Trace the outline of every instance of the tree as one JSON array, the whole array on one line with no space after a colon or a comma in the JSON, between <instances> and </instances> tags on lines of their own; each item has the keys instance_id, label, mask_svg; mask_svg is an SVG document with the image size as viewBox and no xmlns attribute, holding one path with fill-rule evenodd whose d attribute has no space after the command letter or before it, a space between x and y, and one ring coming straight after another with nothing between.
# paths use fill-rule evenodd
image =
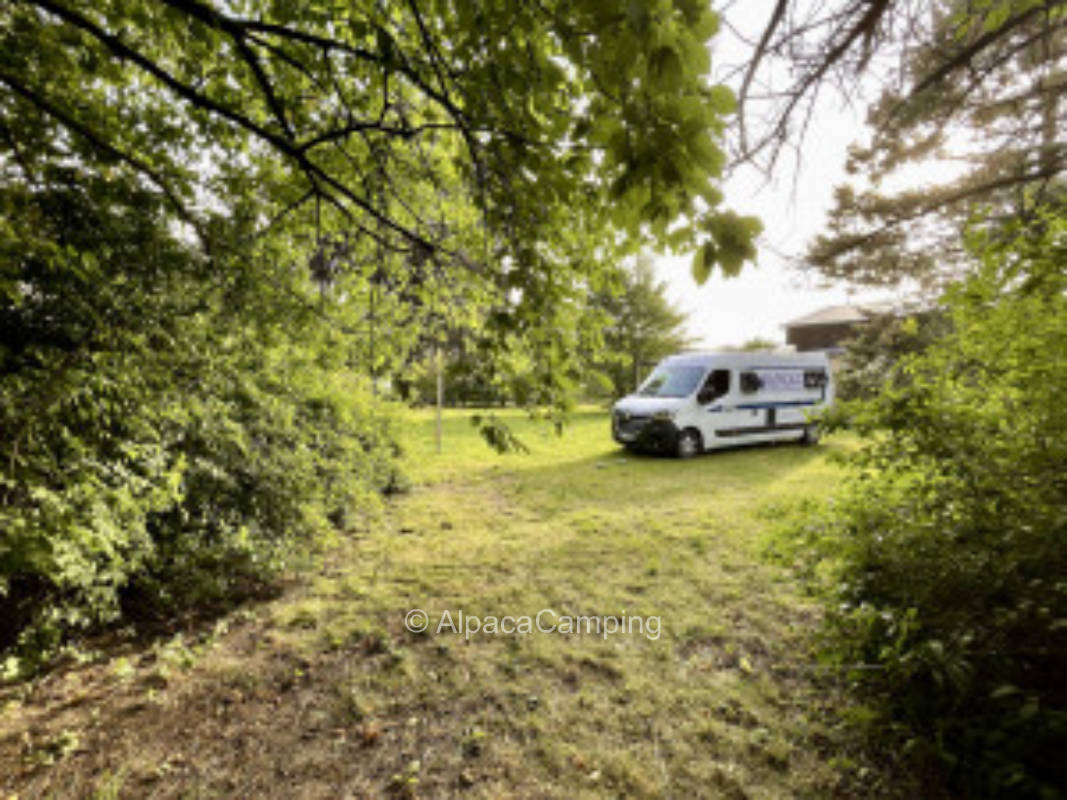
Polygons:
<instances>
[{"instance_id":1,"label":"tree","mask_svg":"<svg viewBox=\"0 0 1067 800\"><path fill-rule=\"evenodd\" d=\"M733 269L738 257L750 255L751 223L715 209L723 198L713 182L725 160L715 142L734 103L728 90L707 85L707 40L716 32L716 17L702 2L664 0L647 8L585 1L477 7L463 2L361 4L324 10L259 3L232 9L194 0L79 4L62 0L29 0L4 6L0 82L8 89L1 106L8 152L17 153L31 135L44 135L55 151L88 151L131 168L159 191L211 249L206 199L247 205L252 189L268 201L254 209L255 234L313 204L318 226L333 225L418 261L446 259L458 270L470 246L454 229L435 227L432 197L443 171L453 168L485 225L515 265L510 280L534 295L547 258L533 249L558 222L553 210L567 207L572 228L591 220L654 239L663 246L692 248L706 241L707 264ZM412 186L419 185L430 202L411 205Z\"/></svg>"},{"instance_id":2,"label":"tree","mask_svg":"<svg viewBox=\"0 0 1067 800\"><path fill-rule=\"evenodd\" d=\"M746 341L737 348L740 352L755 352L760 351L773 350L779 347L781 344L770 339L761 337L756 337Z\"/></svg>"},{"instance_id":3,"label":"tree","mask_svg":"<svg viewBox=\"0 0 1067 800\"><path fill-rule=\"evenodd\" d=\"M607 284L607 265L638 245L695 252L694 275L702 281L716 266L731 274L754 255L758 222L723 209L716 181L725 159L718 144L734 102L729 89L710 85L707 42L718 26L715 14L695 0L664 0L648 6L591 0L482 7L463 2L357 4L326 10L262 3L221 7L198 0L79 3L62 0L25 0L0 8L0 138L10 179L32 184L43 163L78 162L85 170L129 172L163 199L218 272L248 258L252 247L271 281L276 270L307 270L321 289L322 310L352 337L351 351L360 367L381 376L456 329L479 327L485 357L507 364L518 347L539 370L526 397L532 404L562 404L578 366L573 357L586 297Z\"/></svg>"},{"instance_id":4,"label":"tree","mask_svg":"<svg viewBox=\"0 0 1067 800\"><path fill-rule=\"evenodd\" d=\"M687 316L671 304L665 296L666 283L655 279L652 263L647 257L638 257L630 268L624 267L619 270L620 289L618 294L603 294L595 301L605 315L607 322L604 332L604 356L600 368L608 375L614 396L618 397L634 391L647 370L661 359L688 346L691 341L682 329Z\"/></svg>"},{"instance_id":5,"label":"tree","mask_svg":"<svg viewBox=\"0 0 1067 800\"><path fill-rule=\"evenodd\" d=\"M881 94L869 108L870 142L851 151L848 168L869 178L871 188L839 187L828 231L810 246L807 262L828 276L872 284L893 284L910 277L933 285L958 270L963 253L958 233L976 205L988 208L982 217L988 225L1029 218L1040 205L1063 202L1063 174L1067 161L1062 102L1067 54L1067 8L1061 0L1005 0L913 2L909 0L849 1L811 5L778 0L744 70L739 95L738 158L773 168L788 144L800 145L821 94L834 88L854 100L867 76ZM927 158L950 159L964 168L958 179L918 189L882 191L878 186L902 170ZM783 89L775 71L784 60L793 75Z\"/></svg>"},{"instance_id":6,"label":"tree","mask_svg":"<svg viewBox=\"0 0 1067 800\"><path fill-rule=\"evenodd\" d=\"M852 334L844 343L846 351L836 374L837 397L848 400L861 398L870 399L883 390L887 379L900 380L904 375L893 368L905 357L918 354L951 331L951 322L942 309L934 307L903 314L893 313L874 314L853 330Z\"/></svg>"},{"instance_id":7,"label":"tree","mask_svg":"<svg viewBox=\"0 0 1067 800\"><path fill-rule=\"evenodd\" d=\"M1061 401L1067 386L1067 215L1043 212L1041 230L1017 224L1008 236L983 232L968 239L977 261L967 279L951 286L943 298L951 328L919 354L901 358L880 394L847 404L842 413L865 436L845 488L821 518L805 518L799 537L815 537L829 566L827 604L844 665L868 665L852 677L876 698L886 734L908 740L911 754L934 756L969 797L1054 797L1065 784L1067 770L1059 754L1067 737L1067 695L1061 678L1067 666L1065 517L1067 486L1062 465L1067 459L1067 406Z\"/></svg>"}]
</instances>

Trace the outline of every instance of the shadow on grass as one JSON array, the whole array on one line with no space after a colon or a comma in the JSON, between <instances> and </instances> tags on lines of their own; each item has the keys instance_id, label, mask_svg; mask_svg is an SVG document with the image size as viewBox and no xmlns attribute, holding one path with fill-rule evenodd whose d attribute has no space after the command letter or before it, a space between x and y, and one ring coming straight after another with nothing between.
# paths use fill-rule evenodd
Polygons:
<instances>
[{"instance_id":1,"label":"shadow on grass","mask_svg":"<svg viewBox=\"0 0 1067 800\"><path fill-rule=\"evenodd\" d=\"M243 563L228 563L212 571L202 569L168 575L165 580L154 580L149 576L138 576L119 592L119 618L115 622L95 624L83 629L53 633L44 628L35 634L34 619L29 614L19 619L23 627L8 625L4 630L5 638L0 643L0 655L21 657L24 661L19 673L9 680L0 680L0 689L66 672L85 661L108 661L129 652L146 650L179 634L193 643L209 637L216 623L237 611L277 599L292 581L279 574L257 573ZM39 611L57 603L60 599L56 593L42 589L30 598ZM20 602L25 598L10 594L8 602ZM20 642L24 630L32 638Z\"/></svg>"}]
</instances>

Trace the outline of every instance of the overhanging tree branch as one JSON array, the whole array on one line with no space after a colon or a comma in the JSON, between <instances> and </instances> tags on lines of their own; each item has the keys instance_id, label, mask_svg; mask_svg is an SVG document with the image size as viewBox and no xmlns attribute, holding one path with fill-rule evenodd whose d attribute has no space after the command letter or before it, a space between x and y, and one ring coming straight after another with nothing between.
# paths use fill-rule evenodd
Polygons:
<instances>
[{"instance_id":1,"label":"overhanging tree branch","mask_svg":"<svg viewBox=\"0 0 1067 800\"><path fill-rule=\"evenodd\" d=\"M1038 16L1045 14L1047 10L1053 6L1062 4L1062 0L1054 1L1030 8L1020 14L1010 18L1003 24L991 30L987 31L916 83L909 93L913 98L939 83L954 72L970 63L978 53L989 48L992 43L1005 37L1017 28Z\"/></svg>"},{"instance_id":2,"label":"overhanging tree branch","mask_svg":"<svg viewBox=\"0 0 1067 800\"><path fill-rule=\"evenodd\" d=\"M134 64L155 78L180 97L200 109L208 111L249 132L295 163L304 174L315 191L351 220L355 217L338 196L350 202L373 219L400 236L403 241L432 249L432 245L416 232L409 229L383 214L368 201L311 161L296 144L256 123L245 115L214 100L180 81L147 56L122 42L120 38L102 29L94 22L72 10L48 0L32 0L33 3L90 35L117 56ZM361 225L362 231L391 249L403 249L383 238L375 231ZM325 186L334 191L325 191Z\"/></svg>"},{"instance_id":3,"label":"overhanging tree branch","mask_svg":"<svg viewBox=\"0 0 1067 800\"><path fill-rule=\"evenodd\" d=\"M866 233L859 235L842 237L838 246L832 248L820 254L824 258L836 258L864 247L884 236L888 232L900 226L962 202L983 197L995 190L1030 184L1037 181L1050 180L1060 173L1064 167L1062 155L1055 163L1032 171L1008 175L987 181L967 184L956 190L928 200L902 213L892 216L880 225Z\"/></svg>"},{"instance_id":4,"label":"overhanging tree branch","mask_svg":"<svg viewBox=\"0 0 1067 800\"><path fill-rule=\"evenodd\" d=\"M22 83L18 78L4 73L0 73L0 81L16 94L54 120L75 135L83 139L102 154L126 164L155 184L166 198L182 221L190 225L196 232L202 246L208 248L210 243L202 223L188 208L161 174L137 157L122 151L96 134L92 129L65 112L38 92Z\"/></svg>"},{"instance_id":5,"label":"overhanging tree branch","mask_svg":"<svg viewBox=\"0 0 1067 800\"><path fill-rule=\"evenodd\" d=\"M779 1L769 5L766 22L748 44L751 57L741 75L736 134L740 152L732 165L748 163L769 171L789 147L802 154L810 117L820 106L827 87L846 99L876 89L881 95L868 111L871 142L852 151L846 164L875 183L909 163L935 166L939 158L966 165L962 179L879 198L857 190L841 194L830 216L830 232L810 248L808 260L833 277L853 277L863 282L898 263L917 266L932 244L948 250L959 231L957 212L976 202L1024 216L1035 201L1061 203L1066 198L1061 77L1067 73L1067 0L999 0L987 4L964 0L825 0L817 4ZM928 241L900 235L905 222L931 219ZM774 83L786 68L791 76L783 88ZM950 271L965 266L948 258Z\"/></svg>"},{"instance_id":6,"label":"overhanging tree branch","mask_svg":"<svg viewBox=\"0 0 1067 800\"><path fill-rule=\"evenodd\" d=\"M866 42L869 48L875 30L882 18L891 7L893 0L870 0L860 18L848 29L840 41L830 41L828 51L818 59L814 68L806 73L788 92L783 110L779 112L771 130L752 148L741 153L740 161L749 161L758 153L774 142L784 142L788 135L791 118L802 101L812 93L817 93L824 78L848 53L857 42ZM768 41L782 21L776 6L765 32ZM777 162L777 149L769 159L769 169ZM741 101L747 99L742 94ZM763 53L767 50L764 44Z\"/></svg>"},{"instance_id":7,"label":"overhanging tree branch","mask_svg":"<svg viewBox=\"0 0 1067 800\"><path fill-rule=\"evenodd\" d=\"M187 14L209 26L220 30L229 35L242 59L251 70L269 108L282 129L290 140L296 138L288 121L284 107L275 93L274 89L259 60L248 44L245 30L233 20L209 7L192 0L161 0L167 5Z\"/></svg>"},{"instance_id":8,"label":"overhanging tree branch","mask_svg":"<svg viewBox=\"0 0 1067 800\"><path fill-rule=\"evenodd\" d=\"M755 48L744 75L738 95L739 99L739 111L738 118L741 149L743 153L748 152L748 148L745 121L745 100L748 98L752 82L766 54L768 46L784 17L790 0L777 0L775 7L767 24Z\"/></svg>"}]
</instances>

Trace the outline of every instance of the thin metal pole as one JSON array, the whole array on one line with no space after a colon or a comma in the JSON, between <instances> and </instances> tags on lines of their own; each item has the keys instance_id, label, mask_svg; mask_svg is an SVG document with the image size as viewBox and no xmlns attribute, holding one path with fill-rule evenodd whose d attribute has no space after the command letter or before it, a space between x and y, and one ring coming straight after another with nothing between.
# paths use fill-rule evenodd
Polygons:
<instances>
[{"instance_id":1,"label":"thin metal pole","mask_svg":"<svg viewBox=\"0 0 1067 800\"><path fill-rule=\"evenodd\" d=\"M436 380L436 450L438 454L442 454L442 412L444 391L443 388L443 376L442 361L440 347L435 348Z\"/></svg>"}]
</instances>

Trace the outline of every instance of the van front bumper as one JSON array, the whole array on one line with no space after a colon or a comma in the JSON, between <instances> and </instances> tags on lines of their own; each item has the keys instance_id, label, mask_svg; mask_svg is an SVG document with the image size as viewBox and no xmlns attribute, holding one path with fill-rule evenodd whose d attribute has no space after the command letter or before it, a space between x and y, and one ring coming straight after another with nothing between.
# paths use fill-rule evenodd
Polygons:
<instances>
[{"instance_id":1,"label":"van front bumper","mask_svg":"<svg viewBox=\"0 0 1067 800\"><path fill-rule=\"evenodd\" d=\"M680 431L671 420L615 412L612 417L612 434L615 441L631 449L671 453L675 452Z\"/></svg>"}]
</instances>

